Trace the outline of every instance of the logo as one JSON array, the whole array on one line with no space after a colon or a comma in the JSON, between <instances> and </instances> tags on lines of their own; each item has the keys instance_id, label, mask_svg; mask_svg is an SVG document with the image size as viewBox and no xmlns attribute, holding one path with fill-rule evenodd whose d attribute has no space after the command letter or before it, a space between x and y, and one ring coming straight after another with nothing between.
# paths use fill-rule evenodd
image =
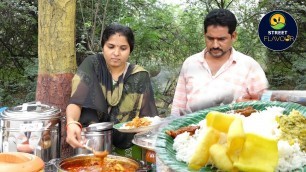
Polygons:
<instances>
[{"instance_id":1,"label":"logo","mask_svg":"<svg viewBox=\"0 0 306 172\"><path fill-rule=\"evenodd\" d=\"M286 20L284 16L280 13L277 13L273 14L270 18L270 24L272 28L276 30L280 30L284 28L286 24Z\"/></svg>"},{"instance_id":2,"label":"logo","mask_svg":"<svg viewBox=\"0 0 306 172\"><path fill-rule=\"evenodd\" d=\"M258 29L259 36L262 43L265 46L271 50L276 51L280 51L285 50L291 46L295 41L296 40L298 31L296 22L290 14L284 11L276 10L278 11L274 11L270 12L263 17L260 22Z\"/></svg>"}]
</instances>

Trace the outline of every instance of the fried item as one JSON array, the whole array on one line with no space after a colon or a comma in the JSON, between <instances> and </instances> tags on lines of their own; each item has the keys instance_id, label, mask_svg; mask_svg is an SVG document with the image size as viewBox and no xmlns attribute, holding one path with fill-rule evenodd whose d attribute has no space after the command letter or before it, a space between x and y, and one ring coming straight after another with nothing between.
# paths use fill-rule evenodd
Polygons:
<instances>
[{"instance_id":1,"label":"fried item","mask_svg":"<svg viewBox=\"0 0 306 172\"><path fill-rule=\"evenodd\" d=\"M241 113L240 114L245 116L246 117L250 116L252 113L256 112L256 111L252 106L248 106L242 109L238 109L233 112L237 113Z\"/></svg>"},{"instance_id":2,"label":"fried item","mask_svg":"<svg viewBox=\"0 0 306 172\"><path fill-rule=\"evenodd\" d=\"M173 138L174 140L176 136L180 134L185 132L189 132L191 136L192 135L196 132L194 131L200 128L200 126L185 126L187 127L182 127L176 130L167 130L166 133L167 134Z\"/></svg>"},{"instance_id":3,"label":"fried item","mask_svg":"<svg viewBox=\"0 0 306 172\"><path fill-rule=\"evenodd\" d=\"M131 121L126 123L125 125L126 127L135 128L143 127L148 126L153 122L151 121L147 118L146 117L140 118L138 116L136 117Z\"/></svg>"}]
</instances>

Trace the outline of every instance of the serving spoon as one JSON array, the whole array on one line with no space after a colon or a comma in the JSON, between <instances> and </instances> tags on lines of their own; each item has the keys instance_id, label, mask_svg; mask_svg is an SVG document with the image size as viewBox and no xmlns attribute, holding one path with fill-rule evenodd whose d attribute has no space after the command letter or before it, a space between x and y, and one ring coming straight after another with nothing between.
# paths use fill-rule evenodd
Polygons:
<instances>
[{"instance_id":1,"label":"serving spoon","mask_svg":"<svg viewBox=\"0 0 306 172\"><path fill-rule=\"evenodd\" d=\"M93 149L93 148L86 145L84 145L84 148L92 152L93 152L94 156L98 157L102 159L104 159L109 153L107 150L103 151L97 151Z\"/></svg>"}]
</instances>

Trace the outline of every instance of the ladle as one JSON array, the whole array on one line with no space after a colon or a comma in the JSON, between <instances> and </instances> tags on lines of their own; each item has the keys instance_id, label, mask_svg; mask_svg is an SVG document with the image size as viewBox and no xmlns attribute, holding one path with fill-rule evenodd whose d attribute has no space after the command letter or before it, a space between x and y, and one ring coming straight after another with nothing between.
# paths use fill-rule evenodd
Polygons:
<instances>
[{"instance_id":1,"label":"ladle","mask_svg":"<svg viewBox=\"0 0 306 172\"><path fill-rule=\"evenodd\" d=\"M101 158L104 158L109 154L107 150L103 151L97 151L93 149L93 148L86 145L84 145L84 148L88 150L93 152L94 156Z\"/></svg>"}]
</instances>

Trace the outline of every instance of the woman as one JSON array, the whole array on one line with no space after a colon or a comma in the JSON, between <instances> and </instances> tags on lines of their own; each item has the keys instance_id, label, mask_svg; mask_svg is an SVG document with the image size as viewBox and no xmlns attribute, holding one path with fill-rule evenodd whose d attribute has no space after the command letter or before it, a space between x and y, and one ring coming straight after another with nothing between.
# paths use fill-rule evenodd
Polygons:
<instances>
[{"instance_id":1,"label":"woman","mask_svg":"<svg viewBox=\"0 0 306 172\"><path fill-rule=\"evenodd\" d=\"M132 30L128 27L117 24L111 24L104 29L101 44L103 53L87 57L78 68L77 72L72 81L72 92L70 102L66 109L67 125L67 136L66 141L74 148L83 147L81 136L81 130L82 126L87 126L92 123L103 122L110 122L118 123L132 120L137 114L139 117L150 116L157 116L157 112L152 87L150 82L149 73L140 66L128 63L128 58L134 47L134 36ZM133 146L132 141L134 134L128 134L113 130L113 143L115 147L123 149L129 148Z\"/></svg>"}]
</instances>

